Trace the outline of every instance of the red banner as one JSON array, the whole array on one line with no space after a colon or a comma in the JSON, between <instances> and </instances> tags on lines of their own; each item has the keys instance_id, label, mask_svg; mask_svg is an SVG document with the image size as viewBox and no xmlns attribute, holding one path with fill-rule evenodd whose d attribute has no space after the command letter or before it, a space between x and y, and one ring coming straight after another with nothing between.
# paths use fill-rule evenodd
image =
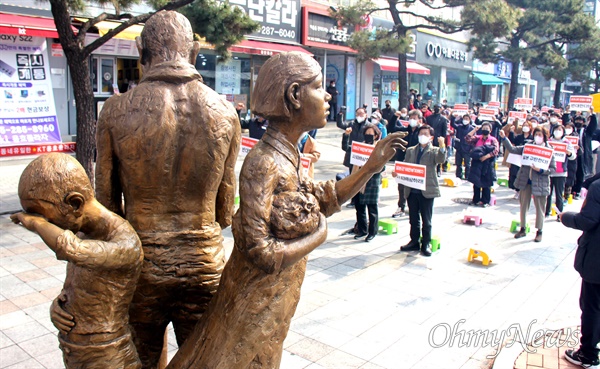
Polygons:
<instances>
[{"instance_id":1,"label":"red banner","mask_svg":"<svg viewBox=\"0 0 600 369\"><path fill-rule=\"evenodd\" d=\"M15 156L36 155L54 152L74 153L76 148L76 142L70 142L68 143L44 144L34 145L16 146L4 147L0 148L0 157L11 157Z\"/></svg>"}]
</instances>

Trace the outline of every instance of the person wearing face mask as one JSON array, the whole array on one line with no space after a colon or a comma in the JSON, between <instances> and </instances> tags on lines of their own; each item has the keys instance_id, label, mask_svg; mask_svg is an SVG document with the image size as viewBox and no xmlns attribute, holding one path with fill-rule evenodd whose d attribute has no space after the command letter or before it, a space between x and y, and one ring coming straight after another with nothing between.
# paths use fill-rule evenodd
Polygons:
<instances>
[{"instance_id":1,"label":"person wearing face mask","mask_svg":"<svg viewBox=\"0 0 600 369\"><path fill-rule=\"evenodd\" d=\"M497 139L491 135L492 128L492 124L488 122L484 122L481 127L481 134L477 135L475 130L471 131L465 138L466 143L474 148L469 152L472 161L470 174L467 179L473 184L474 195L471 204L483 207L488 207L491 200L491 188L496 178L495 165L495 160L499 151L499 145Z\"/></svg>"},{"instance_id":2,"label":"person wearing face mask","mask_svg":"<svg viewBox=\"0 0 600 369\"><path fill-rule=\"evenodd\" d=\"M515 121L510 127L508 138L513 145L514 146L521 146L527 143L530 143L534 140L531 134L532 130L530 121L525 121L520 129L521 133L516 135L517 127ZM514 164L510 164L509 173L509 179L508 184L509 188L515 190L515 199L518 199L519 189L514 186L514 183L520 168L519 166Z\"/></svg>"},{"instance_id":3,"label":"person wearing face mask","mask_svg":"<svg viewBox=\"0 0 600 369\"><path fill-rule=\"evenodd\" d=\"M398 120L402 120L406 121L410 118L408 118L408 113L406 107L401 109L395 112L391 120L388 120L388 133L393 133L397 131L402 125L398 123Z\"/></svg>"},{"instance_id":4,"label":"person wearing face mask","mask_svg":"<svg viewBox=\"0 0 600 369\"><path fill-rule=\"evenodd\" d=\"M329 86L327 86L326 90L331 96L331 100L329 101L330 109L330 115L328 120L330 121L334 121L336 120L337 110L337 100L339 93L339 92L336 87L336 82L335 80L331 80Z\"/></svg>"},{"instance_id":5,"label":"person wearing face mask","mask_svg":"<svg viewBox=\"0 0 600 369\"><path fill-rule=\"evenodd\" d=\"M405 187L404 191L409 207L410 235L410 243L401 247L401 251L420 251L423 256L431 256L431 245L433 206L435 198L440 196L438 179L436 173L436 165L443 163L445 159L446 153L445 141L443 137L438 138L438 147L433 146L431 142L435 134L434 129L427 125L423 125L418 128L418 135L419 145L411 147L406 150L405 162L410 163L424 165L426 166L426 190L421 190Z\"/></svg>"},{"instance_id":6,"label":"person wearing face mask","mask_svg":"<svg viewBox=\"0 0 600 369\"><path fill-rule=\"evenodd\" d=\"M547 170L540 169L534 165L528 166L522 164L515 181L515 186L520 189L520 221L521 227L519 231L514 237L518 239L526 236L525 228L526 220L526 216L529 210L532 194L536 212L536 224L537 232L534 241L541 242L544 223L544 215L547 198L550 193L550 181L549 176L556 171L556 163L553 157ZM542 127L536 127L533 131L534 144L550 148L546 132ZM505 149L509 152L518 155L522 155L524 146L513 146L510 141L506 138L504 132L500 132Z\"/></svg>"},{"instance_id":7,"label":"person wearing face mask","mask_svg":"<svg viewBox=\"0 0 600 369\"><path fill-rule=\"evenodd\" d=\"M446 139L447 133L447 129L448 121L441 113L441 105L437 104L434 107L433 114L428 116L424 114L426 120L426 124L430 126L434 129L435 135L433 142L434 146L437 146L438 138L441 137ZM441 175L441 165L437 167L437 174L439 178Z\"/></svg>"},{"instance_id":8,"label":"person wearing face mask","mask_svg":"<svg viewBox=\"0 0 600 369\"><path fill-rule=\"evenodd\" d=\"M574 148L565 137L565 127L558 125L553 130L552 136L549 140L549 142L558 142L567 144L567 154L564 160L556 160L556 171L550 175L550 192L546 204L545 216L549 217L551 212L552 204L552 194L555 193L555 204L560 213L561 211L562 213L564 204L563 199L566 181L568 174L568 161L575 161L577 156L576 151Z\"/></svg>"},{"instance_id":9,"label":"person wearing face mask","mask_svg":"<svg viewBox=\"0 0 600 369\"><path fill-rule=\"evenodd\" d=\"M460 120L454 120L451 124L455 131L455 136L454 140L455 152L456 177L460 179L464 179L469 177L471 165L471 160L470 155L471 147L464 138L470 133L476 129L472 122L469 114L464 114ZM464 178L463 175L463 162L464 164Z\"/></svg>"},{"instance_id":10,"label":"person wearing face mask","mask_svg":"<svg viewBox=\"0 0 600 369\"><path fill-rule=\"evenodd\" d=\"M357 108L355 114L355 119L344 122L343 119L343 114L338 114L336 124L338 128L345 130L345 133L348 134L348 142L346 154L344 160L344 166L345 166L351 169L350 158L351 147L353 141L364 142L363 129L364 124L367 120L367 115L365 109L361 108Z\"/></svg>"},{"instance_id":11,"label":"person wearing face mask","mask_svg":"<svg viewBox=\"0 0 600 369\"><path fill-rule=\"evenodd\" d=\"M386 99L385 104L385 108L381 109L381 114L383 119L384 119L389 123L387 124L391 124L394 119L396 111L391 105L391 101Z\"/></svg>"},{"instance_id":12,"label":"person wearing face mask","mask_svg":"<svg viewBox=\"0 0 600 369\"><path fill-rule=\"evenodd\" d=\"M378 231L378 206L381 177L381 173L375 173L361 190L357 194L354 199L356 214L356 228L357 232L353 238L360 239L366 236L365 242L369 242L374 239ZM381 132L375 123L366 123L363 128L364 143L375 145L381 138ZM354 166L353 171L361 169L358 167ZM367 213L368 215L368 223L367 220Z\"/></svg>"},{"instance_id":13,"label":"person wearing face mask","mask_svg":"<svg viewBox=\"0 0 600 369\"><path fill-rule=\"evenodd\" d=\"M576 115L574 119L575 126L578 132L580 145L582 152L577 158L578 165L575 183L573 187L574 198L579 198L583 181L593 176L593 154L591 144L594 134L598 126L596 115L593 112L593 106L590 110L591 114L587 119L582 115Z\"/></svg>"},{"instance_id":14,"label":"person wearing face mask","mask_svg":"<svg viewBox=\"0 0 600 369\"><path fill-rule=\"evenodd\" d=\"M385 138L388 134L387 129L387 121L383 119L382 118L381 114L377 111L376 111L371 115L370 120L370 122L377 125L379 129L381 132L381 139Z\"/></svg>"},{"instance_id":15,"label":"person wearing face mask","mask_svg":"<svg viewBox=\"0 0 600 369\"><path fill-rule=\"evenodd\" d=\"M418 137L418 129L421 124L422 118L421 111L414 109L410 111L407 117L409 122L409 127L404 127L398 122L396 126L397 131L402 132L407 132L407 136L403 138L407 143L406 148L417 146L419 144ZM392 216L392 218L401 217L405 215L406 199L404 192L405 185L398 183L398 194L399 192L398 208ZM395 161L404 161L405 159L406 152L402 150L396 150L396 154ZM395 177L395 171L391 174Z\"/></svg>"}]
</instances>

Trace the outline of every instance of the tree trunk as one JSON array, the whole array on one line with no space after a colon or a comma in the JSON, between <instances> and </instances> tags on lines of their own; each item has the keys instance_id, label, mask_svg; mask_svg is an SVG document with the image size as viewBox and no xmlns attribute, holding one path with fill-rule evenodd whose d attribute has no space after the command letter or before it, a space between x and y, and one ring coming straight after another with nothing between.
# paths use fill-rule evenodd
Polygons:
<instances>
[{"instance_id":1,"label":"tree trunk","mask_svg":"<svg viewBox=\"0 0 600 369\"><path fill-rule=\"evenodd\" d=\"M512 61L512 66L511 81L509 89L509 93L507 105L508 105L508 109L512 109L514 106L514 102L517 97L518 87L518 79L520 64L520 60L515 60L517 61Z\"/></svg>"},{"instance_id":2,"label":"tree trunk","mask_svg":"<svg viewBox=\"0 0 600 369\"><path fill-rule=\"evenodd\" d=\"M398 96L399 105L399 109L405 108L410 111L409 105L408 88L407 58L405 53L403 54L399 54L398 57L399 63L398 78L399 98Z\"/></svg>"},{"instance_id":3,"label":"tree trunk","mask_svg":"<svg viewBox=\"0 0 600 369\"><path fill-rule=\"evenodd\" d=\"M554 107L558 108L560 105L560 98L562 87L563 80L556 80L554 95L553 99L553 103Z\"/></svg>"},{"instance_id":4,"label":"tree trunk","mask_svg":"<svg viewBox=\"0 0 600 369\"><path fill-rule=\"evenodd\" d=\"M89 177L93 186L94 182L94 160L96 145L96 122L94 101L94 97L90 79L89 58L85 57L82 61L77 58L67 58L67 60L72 79L73 89L76 105L77 134L76 159L81 163Z\"/></svg>"}]
</instances>

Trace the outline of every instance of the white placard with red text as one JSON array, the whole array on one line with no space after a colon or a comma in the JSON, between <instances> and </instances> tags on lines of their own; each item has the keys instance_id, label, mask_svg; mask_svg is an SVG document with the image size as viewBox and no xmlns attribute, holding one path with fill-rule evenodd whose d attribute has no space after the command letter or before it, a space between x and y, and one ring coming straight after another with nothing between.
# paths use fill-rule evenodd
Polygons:
<instances>
[{"instance_id":1,"label":"white placard with red text","mask_svg":"<svg viewBox=\"0 0 600 369\"><path fill-rule=\"evenodd\" d=\"M482 121L495 121L496 109L482 108L480 109L479 110L479 120Z\"/></svg>"},{"instance_id":2,"label":"white placard with red text","mask_svg":"<svg viewBox=\"0 0 600 369\"><path fill-rule=\"evenodd\" d=\"M514 107L518 110L525 110L529 111L533 110L533 99L529 98L518 98L516 99L515 100Z\"/></svg>"},{"instance_id":3,"label":"white placard with red text","mask_svg":"<svg viewBox=\"0 0 600 369\"><path fill-rule=\"evenodd\" d=\"M413 188L424 191L426 188L426 165L413 164L402 162L396 161L395 164L394 170L396 174L396 182L404 185L408 187Z\"/></svg>"},{"instance_id":4,"label":"white placard with red text","mask_svg":"<svg viewBox=\"0 0 600 369\"><path fill-rule=\"evenodd\" d=\"M579 137L577 136L565 136L566 140L572 145L575 146L579 146Z\"/></svg>"},{"instance_id":5,"label":"white placard with red text","mask_svg":"<svg viewBox=\"0 0 600 369\"><path fill-rule=\"evenodd\" d=\"M547 112L551 109L547 106L543 106L541 109L541 111L542 113Z\"/></svg>"},{"instance_id":6,"label":"white placard with red text","mask_svg":"<svg viewBox=\"0 0 600 369\"><path fill-rule=\"evenodd\" d=\"M311 162L311 159L307 157L301 156L301 164L304 177L309 175L309 170Z\"/></svg>"},{"instance_id":7,"label":"white placard with red text","mask_svg":"<svg viewBox=\"0 0 600 369\"><path fill-rule=\"evenodd\" d=\"M527 118L527 114L526 112L522 112L510 111L508 117L508 121L507 121L509 124L516 120L517 120L519 125L521 125L525 122Z\"/></svg>"},{"instance_id":8,"label":"white placard with red text","mask_svg":"<svg viewBox=\"0 0 600 369\"><path fill-rule=\"evenodd\" d=\"M352 142L350 164L359 166L363 166L366 163L374 148L374 145L366 144L367 143Z\"/></svg>"},{"instance_id":9,"label":"white placard with red text","mask_svg":"<svg viewBox=\"0 0 600 369\"><path fill-rule=\"evenodd\" d=\"M530 166L534 165L538 168L545 170L547 170L551 161L553 154L554 150L546 147L530 144L524 146L522 157L522 165L526 166Z\"/></svg>"},{"instance_id":10,"label":"white placard with red text","mask_svg":"<svg viewBox=\"0 0 600 369\"><path fill-rule=\"evenodd\" d=\"M566 143L551 141L547 141L554 150L554 155L555 161L559 162L563 162L566 161L568 144Z\"/></svg>"},{"instance_id":11,"label":"white placard with red text","mask_svg":"<svg viewBox=\"0 0 600 369\"><path fill-rule=\"evenodd\" d=\"M467 114L468 114L468 104L455 104L453 110L453 112L458 114L459 116L463 116Z\"/></svg>"},{"instance_id":12,"label":"white placard with red text","mask_svg":"<svg viewBox=\"0 0 600 369\"><path fill-rule=\"evenodd\" d=\"M242 137L241 141L241 145L240 156L245 157L259 140L247 137Z\"/></svg>"},{"instance_id":13,"label":"white placard with red text","mask_svg":"<svg viewBox=\"0 0 600 369\"><path fill-rule=\"evenodd\" d=\"M571 96L569 101L570 109L573 111L589 111L591 107L592 101L592 97L588 96Z\"/></svg>"},{"instance_id":14,"label":"white placard with red text","mask_svg":"<svg viewBox=\"0 0 600 369\"><path fill-rule=\"evenodd\" d=\"M398 120L399 123L404 127L408 127L409 125L409 121L405 120Z\"/></svg>"}]
</instances>

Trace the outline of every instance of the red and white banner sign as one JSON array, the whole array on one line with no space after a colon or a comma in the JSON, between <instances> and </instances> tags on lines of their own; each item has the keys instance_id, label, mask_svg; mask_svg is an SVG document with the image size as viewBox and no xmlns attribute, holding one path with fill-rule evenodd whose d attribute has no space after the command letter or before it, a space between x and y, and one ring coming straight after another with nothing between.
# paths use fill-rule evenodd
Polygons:
<instances>
[{"instance_id":1,"label":"red and white banner sign","mask_svg":"<svg viewBox=\"0 0 600 369\"><path fill-rule=\"evenodd\" d=\"M569 104L572 111L588 111L591 107L592 102L593 98L589 96L572 96L571 95Z\"/></svg>"},{"instance_id":2,"label":"red and white banner sign","mask_svg":"<svg viewBox=\"0 0 600 369\"><path fill-rule=\"evenodd\" d=\"M543 112L547 112L551 109L547 106L543 106L541 109L542 114Z\"/></svg>"},{"instance_id":3,"label":"red and white banner sign","mask_svg":"<svg viewBox=\"0 0 600 369\"><path fill-rule=\"evenodd\" d=\"M525 122L527 118L527 114L526 112L522 112L510 111L508 117L508 123L512 123L513 121L517 120L520 125L521 125Z\"/></svg>"},{"instance_id":4,"label":"red and white banner sign","mask_svg":"<svg viewBox=\"0 0 600 369\"><path fill-rule=\"evenodd\" d=\"M73 153L75 152L76 146L76 142L71 142L67 143L48 144L32 145L18 146L4 147L0 148L0 157L5 157L42 154L54 152Z\"/></svg>"},{"instance_id":5,"label":"red and white banner sign","mask_svg":"<svg viewBox=\"0 0 600 369\"><path fill-rule=\"evenodd\" d=\"M577 136L565 136L566 140L569 141L570 144L574 146L579 146L579 137Z\"/></svg>"},{"instance_id":6,"label":"red and white banner sign","mask_svg":"<svg viewBox=\"0 0 600 369\"><path fill-rule=\"evenodd\" d=\"M524 146L522 157L522 165L526 166L530 166L534 165L538 168L545 170L547 170L551 161L553 154L553 149L541 146L530 144Z\"/></svg>"},{"instance_id":7,"label":"red and white banner sign","mask_svg":"<svg viewBox=\"0 0 600 369\"><path fill-rule=\"evenodd\" d=\"M485 108L481 108L480 110L479 108L479 120L482 121L493 121L495 120L496 110L494 109Z\"/></svg>"},{"instance_id":8,"label":"red and white banner sign","mask_svg":"<svg viewBox=\"0 0 600 369\"><path fill-rule=\"evenodd\" d=\"M245 157L259 140L247 137L242 137L241 141L241 145L240 156Z\"/></svg>"},{"instance_id":9,"label":"red and white banner sign","mask_svg":"<svg viewBox=\"0 0 600 369\"><path fill-rule=\"evenodd\" d=\"M500 102L498 101L491 101L488 103L488 107L498 109L500 108Z\"/></svg>"},{"instance_id":10,"label":"red and white banner sign","mask_svg":"<svg viewBox=\"0 0 600 369\"><path fill-rule=\"evenodd\" d=\"M555 161L559 162L563 162L567 159L568 144L566 143L552 141L548 141L549 145L550 144L554 150L554 155Z\"/></svg>"},{"instance_id":11,"label":"red and white banner sign","mask_svg":"<svg viewBox=\"0 0 600 369\"><path fill-rule=\"evenodd\" d=\"M301 156L301 164L304 176L308 176L309 174L309 170L311 162L311 159L303 156Z\"/></svg>"},{"instance_id":12,"label":"red and white banner sign","mask_svg":"<svg viewBox=\"0 0 600 369\"><path fill-rule=\"evenodd\" d=\"M359 166L363 166L366 163L374 148L374 145L364 143L354 142L352 144L351 153L350 164Z\"/></svg>"},{"instance_id":13,"label":"red and white banner sign","mask_svg":"<svg viewBox=\"0 0 600 369\"><path fill-rule=\"evenodd\" d=\"M409 125L409 121L405 120L398 120L399 123L404 127L408 127Z\"/></svg>"},{"instance_id":14,"label":"red and white banner sign","mask_svg":"<svg viewBox=\"0 0 600 369\"><path fill-rule=\"evenodd\" d=\"M524 110L531 111L533 108L533 99L529 98L518 98L516 99L515 100L514 107L518 110Z\"/></svg>"},{"instance_id":15,"label":"red and white banner sign","mask_svg":"<svg viewBox=\"0 0 600 369\"><path fill-rule=\"evenodd\" d=\"M453 110L453 112L458 114L459 116L463 116L467 114L468 114L468 108L469 110L468 104L455 104Z\"/></svg>"},{"instance_id":16,"label":"red and white banner sign","mask_svg":"<svg viewBox=\"0 0 600 369\"><path fill-rule=\"evenodd\" d=\"M396 174L396 182L415 189L422 190L426 190L426 165L413 164L402 162L396 161L395 164L394 170Z\"/></svg>"}]
</instances>

